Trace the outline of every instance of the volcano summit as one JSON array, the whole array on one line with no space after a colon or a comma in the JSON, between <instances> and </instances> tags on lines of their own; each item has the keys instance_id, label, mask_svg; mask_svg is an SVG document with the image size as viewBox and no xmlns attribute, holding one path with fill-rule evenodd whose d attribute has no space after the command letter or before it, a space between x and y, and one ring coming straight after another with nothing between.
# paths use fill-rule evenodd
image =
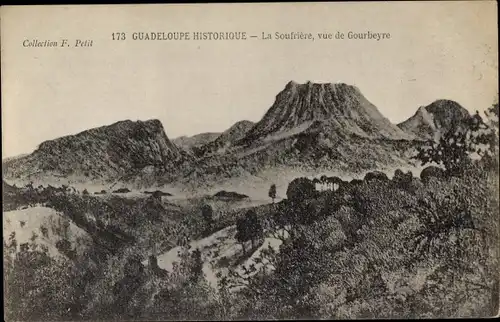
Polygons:
<instances>
[{"instance_id":1,"label":"volcano summit","mask_svg":"<svg viewBox=\"0 0 500 322\"><path fill-rule=\"evenodd\" d=\"M326 123L337 132L354 135L365 138L380 139L412 139L411 135L404 132L381 114L376 107L365 98L357 87L341 83L337 84L325 83L316 83L308 82L302 85L292 81L276 96L275 102L264 116L262 120L253 127L246 136L246 140L262 139L278 133L284 133L289 132L293 129L301 131L306 129L315 123Z\"/></svg>"}]
</instances>

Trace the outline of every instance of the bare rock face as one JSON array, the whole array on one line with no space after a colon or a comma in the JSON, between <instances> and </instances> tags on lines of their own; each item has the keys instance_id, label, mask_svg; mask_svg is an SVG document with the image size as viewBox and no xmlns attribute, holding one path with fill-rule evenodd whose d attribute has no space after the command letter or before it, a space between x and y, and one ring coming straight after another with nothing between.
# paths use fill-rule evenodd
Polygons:
<instances>
[{"instance_id":1,"label":"bare rock face","mask_svg":"<svg viewBox=\"0 0 500 322\"><path fill-rule=\"evenodd\" d=\"M420 107L414 115L407 120L397 125L399 128L408 133L416 136L421 139L436 139L448 131L454 126L458 126L467 120L470 116L469 112L459 104L457 102L449 100L437 100L429 105Z\"/></svg>"},{"instance_id":2,"label":"bare rock face","mask_svg":"<svg viewBox=\"0 0 500 322\"><path fill-rule=\"evenodd\" d=\"M131 171L142 169L149 166L166 170L174 164L183 160L184 155L168 138L159 120L138 121L134 122L128 120L118 122L110 125L92 129L73 135L66 136L41 143L38 148L32 154L10 161L4 162L4 176L17 178L31 175L35 173L51 173L63 177L72 175L88 177L90 179L100 178L109 179L117 178Z\"/></svg>"}]
</instances>

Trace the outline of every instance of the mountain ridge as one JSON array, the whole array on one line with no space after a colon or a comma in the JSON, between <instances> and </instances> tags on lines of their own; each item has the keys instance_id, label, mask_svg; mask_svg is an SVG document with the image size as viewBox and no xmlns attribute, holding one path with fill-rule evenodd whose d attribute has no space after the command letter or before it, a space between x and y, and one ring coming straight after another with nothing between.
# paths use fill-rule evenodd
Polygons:
<instances>
[{"instance_id":1,"label":"mountain ridge","mask_svg":"<svg viewBox=\"0 0 500 322\"><path fill-rule=\"evenodd\" d=\"M4 176L13 178L28 177L33 173L49 174L61 177L80 176L85 180L102 180L116 184L120 182L133 182L147 186L162 183L210 184L212 180L253 175L270 168L339 169L356 172L368 170L392 164L402 165L411 161L409 154L422 139L419 133L410 131L401 124L395 125L379 112L376 106L369 102L357 87L343 83L298 83L291 81L277 94L273 104L257 123L245 120L237 122L224 132L216 133L210 138L204 133L193 136L195 144L187 148L175 143L179 138L170 141L160 120L135 121L126 120L41 143L33 153L23 157L2 162L4 166ZM460 104L445 100L439 100L428 109L437 115L447 115L446 107ZM414 115L422 114L428 110L421 108ZM448 126L443 120L434 127ZM450 112L459 118L464 112Z\"/></svg>"},{"instance_id":2,"label":"mountain ridge","mask_svg":"<svg viewBox=\"0 0 500 322\"><path fill-rule=\"evenodd\" d=\"M184 149L189 150L197 147L202 146L211 142L218 138L222 133L220 132L204 132L206 133L201 133L190 136L183 136L177 137L171 140L174 144Z\"/></svg>"},{"instance_id":3,"label":"mountain ridge","mask_svg":"<svg viewBox=\"0 0 500 322\"><path fill-rule=\"evenodd\" d=\"M3 175L9 177L30 176L25 172L40 173L51 173L61 176L77 175L93 179L110 179L117 178L130 171L150 166L165 168L174 163L182 162L187 156L169 140L160 121L156 119L144 121L135 121L128 120L116 122L112 124L83 131L73 135L68 135L52 140L42 142L32 154L10 161L3 162Z\"/></svg>"}]
</instances>

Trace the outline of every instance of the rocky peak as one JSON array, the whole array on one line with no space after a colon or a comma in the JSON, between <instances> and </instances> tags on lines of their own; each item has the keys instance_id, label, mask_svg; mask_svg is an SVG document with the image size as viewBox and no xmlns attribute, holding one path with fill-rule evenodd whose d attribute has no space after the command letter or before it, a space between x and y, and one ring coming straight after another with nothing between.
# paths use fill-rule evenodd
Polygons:
<instances>
[{"instance_id":1,"label":"rocky peak","mask_svg":"<svg viewBox=\"0 0 500 322\"><path fill-rule=\"evenodd\" d=\"M471 116L468 111L455 101L442 99L441 100L437 100L426 106L421 106L413 116L398 125L405 132L413 134L422 139L437 139L442 134L450 130L454 126L460 125Z\"/></svg>"}]
</instances>

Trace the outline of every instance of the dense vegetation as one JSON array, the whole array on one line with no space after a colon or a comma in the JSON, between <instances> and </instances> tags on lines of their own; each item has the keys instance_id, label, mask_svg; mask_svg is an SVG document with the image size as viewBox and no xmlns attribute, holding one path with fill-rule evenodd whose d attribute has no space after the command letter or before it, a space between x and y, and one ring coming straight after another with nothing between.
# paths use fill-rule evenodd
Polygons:
<instances>
[{"instance_id":1,"label":"dense vegetation","mask_svg":"<svg viewBox=\"0 0 500 322\"><path fill-rule=\"evenodd\" d=\"M430 142L418 152L417 159L441 166L427 169L419 177L397 170L391 178L377 172L369 174L362 180L347 182L335 180L336 189L317 191L314 184L328 179L297 178L289 184L286 200L233 213L231 220L220 220L211 207L202 204L195 225L183 217L182 211L169 208L155 199L129 200L119 197L106 198L30 187L6 194L5 206L11 209L27 204L44 203L62 212L92 235L99 251L98 255L52 258L33 241L17 250L16 238L4 239L4 276L7 320L102 319L225 319L354 318L470 317L494 315L498 312L499 294L499 214L498 123L484 123L472 122L458 131L447 133L440 142ZM256 262L264 264L241 272L233 270L220 278L218 288L213 288L204 280L200 251L184 247L181 255L182 261L170 273L142 264L145 254L154 244L164 250L215 231L229 224L237 224L236 239L241 242L251 241L253 250L261 242L263 234L275 236L283 241L279 249L264 250ZM484 135L471 136L480 130ZM469 158L475 152L480 158Z\"/></svg>"}]
</instances>

